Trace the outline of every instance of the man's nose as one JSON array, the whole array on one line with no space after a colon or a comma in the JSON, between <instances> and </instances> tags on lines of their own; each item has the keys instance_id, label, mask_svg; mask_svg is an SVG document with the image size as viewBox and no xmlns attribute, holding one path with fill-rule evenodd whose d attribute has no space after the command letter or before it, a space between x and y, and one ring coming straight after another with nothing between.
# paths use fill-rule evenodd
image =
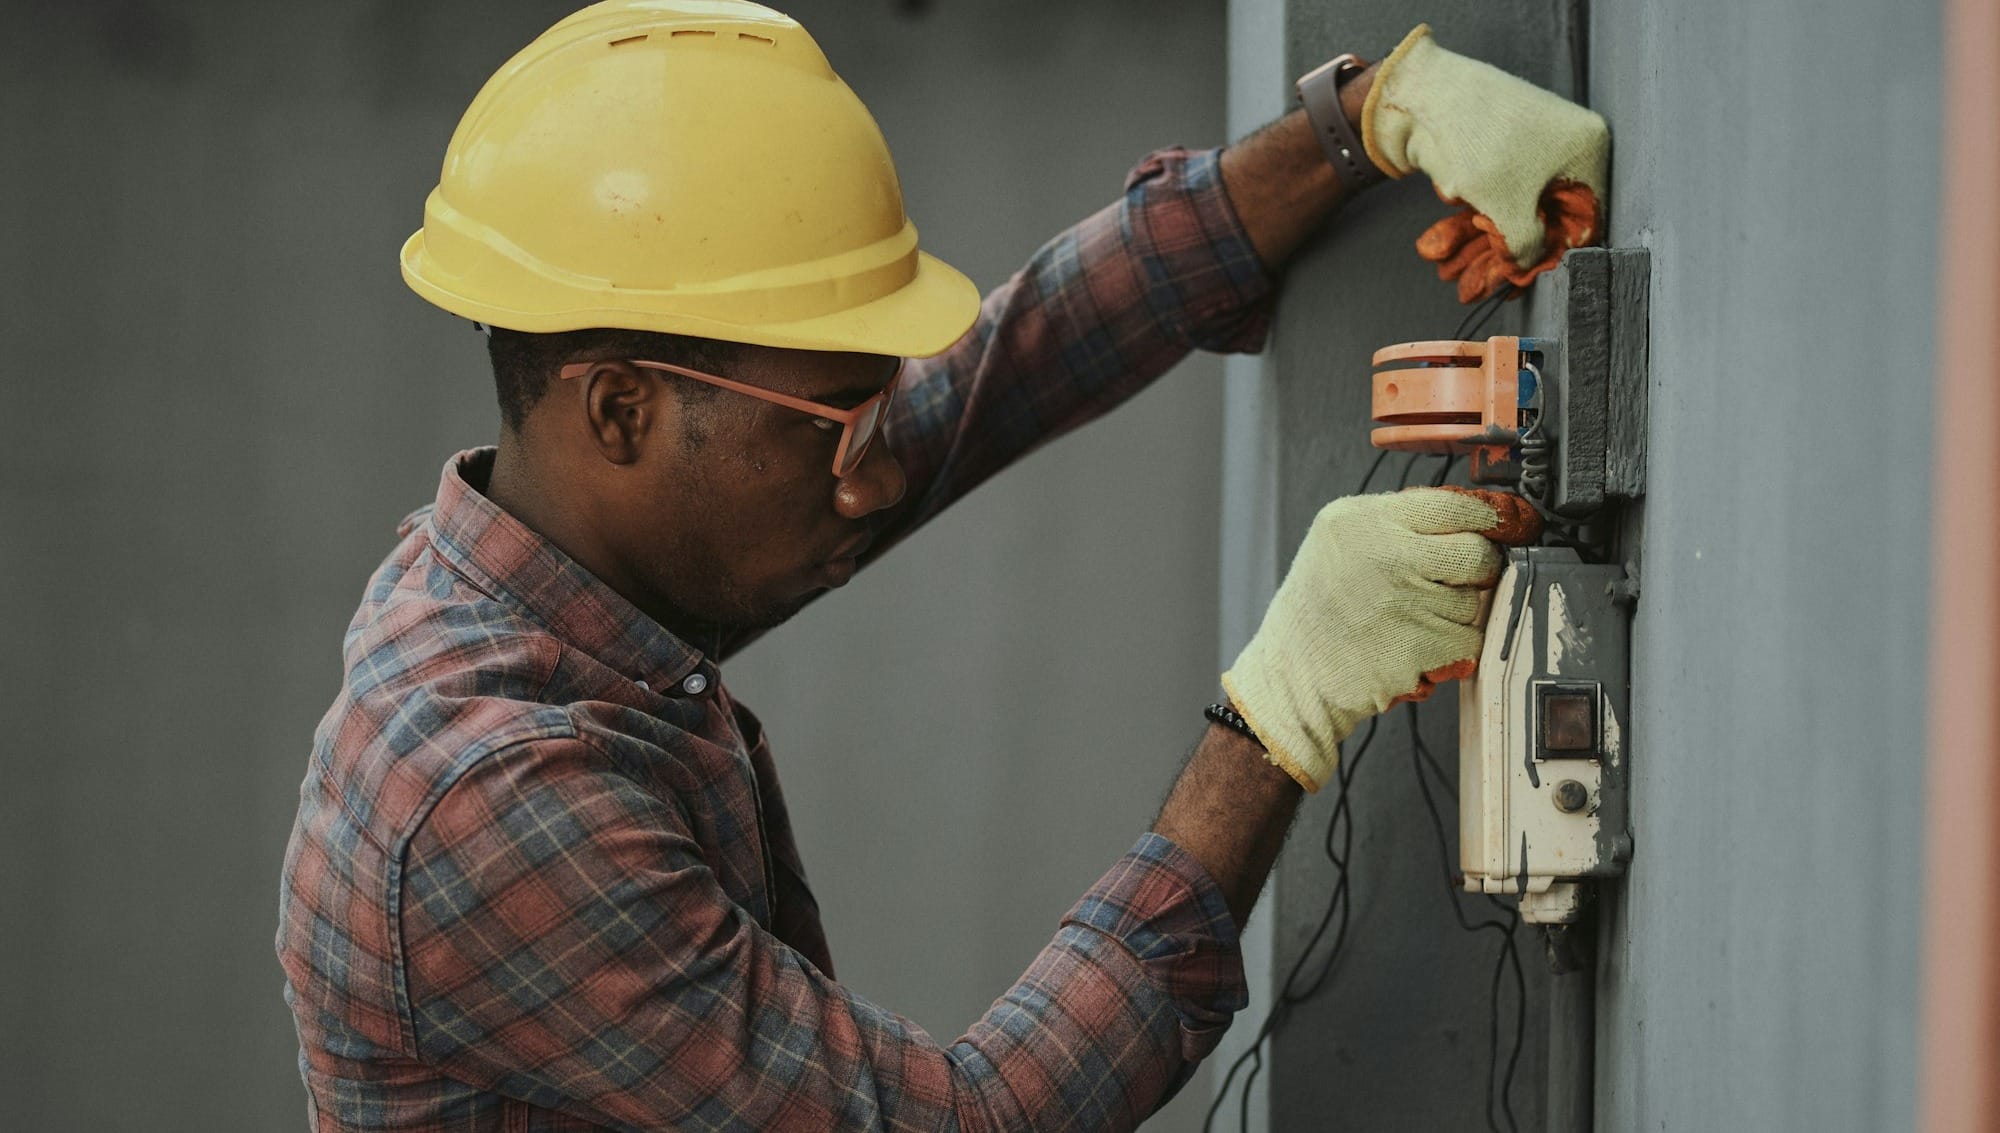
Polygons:
<instances>
[{"instance_id":1,"label":"man's nose","mask_svg":"<svg viewBox=\"0 0 2000 1133\"><path fill-rule=\"evenodd\" d=\"M886 445L878 439L869 448L859 463L848 475L837 482L835 496L835 509L846 518L857 520L898 503L906 491L906 480L900 463Z\"/></svg>"}]
</instances>

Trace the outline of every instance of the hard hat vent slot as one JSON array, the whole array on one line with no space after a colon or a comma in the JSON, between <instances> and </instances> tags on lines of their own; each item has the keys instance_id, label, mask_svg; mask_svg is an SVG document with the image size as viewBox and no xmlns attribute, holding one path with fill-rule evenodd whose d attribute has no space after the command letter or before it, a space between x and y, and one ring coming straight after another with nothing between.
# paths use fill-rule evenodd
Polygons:
<instances>
[{"instance_id":1,"label":"hard hat vent slot","mask_svg":"<svg viewBox=\"0 0 2000 1133\"><path fill-rule=\"evenodd\" d=\"M775 44L774 40L770 38L746 33L738 33L739 40L749 40L771 46Z\"/></svg>"},{"instance_id":2,"label":"hard hat vent slot","mask_svg":"<svg viewBox=\"0 0 2000 1133\"><path fill-rule=\"evenodd\" d=\"M633 43L646 41L648 37L645 33L612 41L607 45L613 48Z\"/></svg>"},{"instance_id":3,"label":"hard hat vent slot","mask_svg":"<svg viewBox=\"0 0 2000 1133\"><path fill-rule=\"evenodd\" d=\"M711 37L715 36L716 32L712 30L704 29L686 29L682 30L676 30L671 33L671 38L677 38L685 36L694 36Z\"/></svg>"}]
</instances>

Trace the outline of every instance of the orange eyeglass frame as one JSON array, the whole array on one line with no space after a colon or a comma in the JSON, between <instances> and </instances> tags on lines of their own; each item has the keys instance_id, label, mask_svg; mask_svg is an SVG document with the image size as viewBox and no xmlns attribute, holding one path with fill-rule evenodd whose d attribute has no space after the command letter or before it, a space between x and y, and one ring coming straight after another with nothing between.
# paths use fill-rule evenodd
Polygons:
<instances>
[{"instance_id":1,"label":"orange eyeglass frame","mask_svg":"<svg viewBox=\"0 0 2000 1133\"><path fill-rule=\"evenodd\" d=\"M833 457L833 476L843 480L859 465L881 428L905 370L906 359L898 359L897 368L881 391L852 408L847 409L779 393L760 387L669 363L631 359L626 363L635 367L671 373L801 411L842 425L843 431ZM562 381L581 377L600 362L579 362L566 365L558 372Z\"/></svg>"}]
</instances>

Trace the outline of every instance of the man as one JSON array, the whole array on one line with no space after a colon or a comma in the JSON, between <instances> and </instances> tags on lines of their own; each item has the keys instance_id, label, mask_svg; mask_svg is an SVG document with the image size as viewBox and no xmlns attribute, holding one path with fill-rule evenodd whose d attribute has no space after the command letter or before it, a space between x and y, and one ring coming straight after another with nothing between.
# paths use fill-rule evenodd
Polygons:
<instances>
[{"instance_id":1,"label":"man","mask_svg":"<svg viewBox=\"0 0 2000 1133\"><path fill-rule=\"evenodd\" d=\"M286 862L279 942L315 1124L324 1130L1132 1128L1183 1083L1246 999L1237 941L1302 791L1327 781L1341 740L1365 717L1470 668L1499 539L1529 534L1507 498L1428 490L1339 501L1320 515L1155 825L1077 904L1026 975L949 1047L838 984L759 724L724 688L717 660L832 587L1027 450L1112 408L1193 349L1255 349L1275 270L1349 191L1420 170L1472 210L1426 234L1424 249L1469 297L1527 278L1594 232L1607 142L1596 116L1437 46L1420 27L1381 66L1331 65L1301 83L1306 109L1223 151L1156 153L1134 172L1122 200L1055 239L982 303L965 278L918 250L880 133L801 27L774 12L731 0L612 0L565 19L500 70L469 108L402 265L421 296L487 327L505 424L499 446L452 459L434 505L409 518L345 637L345 686L318 731Z\"/></svg>"}]
</instances>

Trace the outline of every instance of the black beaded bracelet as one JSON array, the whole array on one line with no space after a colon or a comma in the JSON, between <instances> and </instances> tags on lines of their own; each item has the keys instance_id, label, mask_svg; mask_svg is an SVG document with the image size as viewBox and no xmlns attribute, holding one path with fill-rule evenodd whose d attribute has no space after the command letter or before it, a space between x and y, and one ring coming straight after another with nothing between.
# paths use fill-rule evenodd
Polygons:
<instances>
[{"instance_id":1,"label":"black beaded bracelet","mask_svg":"<svg viewBox=\"0 0 2000 1133\"><path fill-rule=\"evenodd\" d=\"M1246 720L1232 705L1225 702L1210 705L1204 712L1204 716L1212 722L1221 724L1246 737L1262 747L1263 742Z\"/></svg>"}]
</instances>

